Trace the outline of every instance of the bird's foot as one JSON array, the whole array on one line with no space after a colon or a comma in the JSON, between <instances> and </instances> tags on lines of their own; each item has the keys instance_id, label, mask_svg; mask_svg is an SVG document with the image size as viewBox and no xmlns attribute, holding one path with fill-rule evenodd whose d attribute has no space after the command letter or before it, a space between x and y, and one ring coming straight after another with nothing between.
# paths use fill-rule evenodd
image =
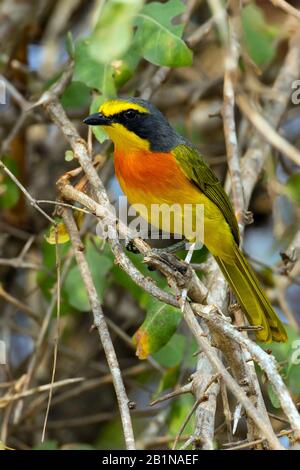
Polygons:
<instances>
[{"instance_id":1,"label":"bird's foot","mask_svg":"<svg viewBox=\"0 0 300 470\"><path fill-rule=\"evenodd\" d=\"M185 243L187 243L183 240L180 241L166 247L160 248L152 248L152 251L157 254L166 253L175 253L184 249L185 247Z\"/></svg>"},{"instance_id":2,"label":"bird's foot","mask_svg":"<svg viewBox=\"0 0 300 470\"><path fill-rule=\"evenodd\" d=\"M131 239L127 239L125 242L125 246L128 251L132 253L136 254L140 253L138 249L134 244L133 240Z\"/></svg>"}]
</instances>

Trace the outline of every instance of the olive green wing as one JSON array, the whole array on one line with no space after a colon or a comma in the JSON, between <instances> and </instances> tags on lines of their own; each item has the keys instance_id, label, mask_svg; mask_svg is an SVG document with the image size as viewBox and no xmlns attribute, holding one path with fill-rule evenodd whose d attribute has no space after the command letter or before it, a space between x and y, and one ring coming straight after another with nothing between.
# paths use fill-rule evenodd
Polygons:
<instances>
[{"instance_id":1,"label":"olive green wing","mask_svg":"<svg viewBox=\"0 0 300 470\"><path fill-rule=\"evenodd\" d=\"M237 243L239 243L239 230L238 225L231 202L218 179L208 165L203 159L196 149L188 145L188 144L181 144L175 147L172 152L184 173L211 201L215 203L222 212L226 220L229 225Z\"/></svg>"}]
</instances>

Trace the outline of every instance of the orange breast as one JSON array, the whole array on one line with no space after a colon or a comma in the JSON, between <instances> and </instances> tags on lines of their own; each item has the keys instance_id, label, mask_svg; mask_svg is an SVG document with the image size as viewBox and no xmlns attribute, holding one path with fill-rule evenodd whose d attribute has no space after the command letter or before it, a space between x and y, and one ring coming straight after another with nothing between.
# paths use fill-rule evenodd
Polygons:
<instances>
[{"instance_id":1,"label":"orange breast","mask_svg":"<svg viewBox=\"0 0 300 470\"><path fill-rule=\"evenodd\" d=\"M115 150L115 171L123 191L127 196L131 204L142 203L142 204L163 203L167 203L172 204L177 203L184 204L197 202L201 193L198 189L194 187L186 177L178 165L172 153L168 153L150 152L146 150L134 150L125 152L117 147Z\"/></svg>"}]
</instances>

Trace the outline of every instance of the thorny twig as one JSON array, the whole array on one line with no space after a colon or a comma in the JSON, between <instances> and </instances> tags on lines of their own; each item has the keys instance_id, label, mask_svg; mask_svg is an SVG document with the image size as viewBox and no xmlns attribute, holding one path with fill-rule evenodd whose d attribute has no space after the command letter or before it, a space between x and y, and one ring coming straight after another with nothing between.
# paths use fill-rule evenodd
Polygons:
<instances>
[{"instance_id":1,"label":"thorny twig","mask_svg":"<svg viewBox=\"0 0 300 470\"><path fill-rule=\"evenodd\" d=\"M191 305L195 311L210 324L212 328L218 329L220 333L224 334L226 331L226 336L229 337L248 350L254 360L258 362L261 367L265 372L270 382L274 388L281 403L281 406L289 420L290 423L295 433L295 439L300 440L300 416L282 379L278 372L275 359L267 353L255 343L240 333L227 322L223 320L220 316L215 313L211 307L202 307L196 304Z\"/></svg>"},{"instance_id":2,"label":"thorny twig","mask_svg":"<svg viewBox=\"0 0 300 470\"><path fill-rule=\"evenodd\" d=\"M244 407L249 416L251 417L268 441L271 448L276 449L283 449L279 442L259 411L256 409L247 397L245 393L235 381L214 352L212 347L207 339L203 335L203 330L195 318L194 314L189 304L186 304L184 315L185 319L191 330L199 346L209 359L215 370L215 372L221 375L229 390L236 396L238 400Z\"/></svg>"}]
</instances>

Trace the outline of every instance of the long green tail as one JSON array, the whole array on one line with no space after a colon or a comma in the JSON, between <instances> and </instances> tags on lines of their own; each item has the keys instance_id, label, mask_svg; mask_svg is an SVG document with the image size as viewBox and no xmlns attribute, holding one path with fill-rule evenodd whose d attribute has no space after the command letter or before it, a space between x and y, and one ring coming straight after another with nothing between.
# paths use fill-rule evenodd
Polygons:
<instances>
[{"instance_id":1,"label":"long green tail","mask_svg":"<svg viewBox=\"0 0 300 470\"><path fill-rule=\"evenodd\" d=\"M259 341L266 342L276 341L279 342L287 342L287 335L283 325L275 312L261 287L255 274L237 245L235 244L234 250L235 256L235 264L230 264L217 257L216 260L231 288L236 296L239 303L247 317L250 324L256 326L261 326L264 328L256 332L256 336Z\"/></svg>"}]
</instances>

